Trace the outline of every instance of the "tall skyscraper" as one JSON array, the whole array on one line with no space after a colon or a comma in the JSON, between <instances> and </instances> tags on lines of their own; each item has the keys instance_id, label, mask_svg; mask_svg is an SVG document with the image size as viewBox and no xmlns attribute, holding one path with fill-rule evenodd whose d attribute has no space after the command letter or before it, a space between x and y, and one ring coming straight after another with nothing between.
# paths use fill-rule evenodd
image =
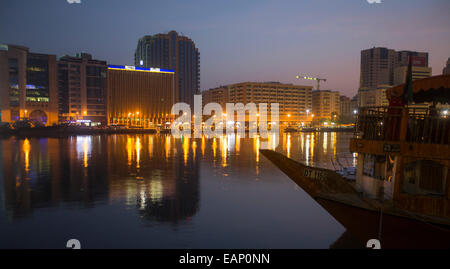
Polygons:
<instances>
[{"instance_id":1,"label":"tall skyscraper","mask_svg":"<svg viewBox=\"0 0 450 269\"><path fill-rule=\"evenodd\" d=\"M431 68L428 67L428 52L404 51L394 51L396 50L380 47L372 48L361 51L360 87L358 93L358 106L383 106L388 104L385 93L386 89L398 84L404 83L406 75L409 58L412 57L412 67L413 79L419 79L431 76Z\"/></svg>"},{"instance_id":2,"label":"tall skyscraper","mask_svg":"<svg viewBox=\"0 0 450 269\"><path fill-rule=\"evenodd\" d=\"M403 72L408 65L410 57L413 57L413 67L416 67L416 79L426 77L432 71L428 67L428 52L404 51L394 51L396 50L380 47L374 47L374 48L363 50L361 52L361 62L360 89L366 89L370 90L374 89L385 88L396 84L395 77L396 69L398 69L398 78L403 77Z\"/></svg>"},{"instance_id":3,"label":"tall skyscraper","mask_svg":"<svg viewBox=\"0 0 450 269\"><path fill-rule=\"evenodd\" d=\"M62 122L69 120L79 120L88 121L94 124L106 124L106 102L107 68L106 61L93 60L91 55L86 53L78 53L75 57L69 56L65 56L61 57L58 63L59 120Z\"/></svg>"},{"instance_id":4,"label":"tall skyscraper","mask_svg":"<svg viewBox=\"0 0 450 269\"><path fill-rule=\"evenodd\" d=\"M57 123L58 117L58 112L57 71L55 55L32 53L26 47L14 45L1 45L0 50L0 99L1 121L8 122L12 122L26 118L42 124L50 124Z\"/></svg>"},{"instance_id":5,"label":"tall skyscraper","mask_svg":"<svg viewBox=\"0 0 450 269\"><path fill-rule=\"evenodd\" d=\"M158 67L156 68L170 69L175 71L174 99L174 103L179 102L184 102L193 105L193 95L199 93L200 83L200 54L193 41L188 37L180 35L175 31L171 31L167 34L157 34L149 36L145 36L139 39L135 53L135 66L150 68Z\"/></svg>"},{"instance_id":6,"label":"tall skyscraper","mask_svg":"<svg viewBox=\"0 0 450 269\"><path fill-rule=\"evenodd\" d=\"M360 84L360 88L372 89L376 89L382 85L393 85L394 76L393 75L395 63L395 51L391 49L384 48L378 47L380 48L374 48L363 50L361 52L361 69Z\"/></svg>"}]
</instances>

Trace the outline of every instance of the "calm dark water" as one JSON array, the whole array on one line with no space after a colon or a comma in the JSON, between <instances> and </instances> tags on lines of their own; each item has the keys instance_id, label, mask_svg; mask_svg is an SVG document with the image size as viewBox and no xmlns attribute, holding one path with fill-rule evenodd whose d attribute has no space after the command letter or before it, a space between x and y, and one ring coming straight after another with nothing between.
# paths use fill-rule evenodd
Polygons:
<instances>
[{"instance_id":1,"label":"calm dark water","mask_svg":"<svg viewBox=\"0 0 450 269\"><path fill-rule=\"evenodd\" d=\"M300 188L258 152L259 139L229 137L194 139L175 139L171 136L157 135L107 135L101 136L81 136L65 138L33 138L27 139L11 138L0 140L0 248L64 248L68 239L74 238L80 240L82 248L329 248L346 230ZM276 149L291 157L311 165L332 168L331 161L334 156L347 152L350 134L323 133L319 134L284 134L280 136L280 144Z\"/></svg>"}]
</instances>

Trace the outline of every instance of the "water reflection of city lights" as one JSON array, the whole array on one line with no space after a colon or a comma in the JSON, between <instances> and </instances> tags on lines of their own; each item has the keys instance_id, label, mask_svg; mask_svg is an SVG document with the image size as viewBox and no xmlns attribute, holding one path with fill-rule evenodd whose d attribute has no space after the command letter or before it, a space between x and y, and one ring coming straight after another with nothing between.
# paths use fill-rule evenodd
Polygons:
<instances>
[{"instance_id":1,"label":"water reflection of city lights","mask_svg":"<svg viewBox=\"0 0 450 269\"><path fill-rule=\"evenodd\" d=\"M287 157L289 158L292 156L290 155L291 149L291 134L288 134L287 137L286 147Z\"/></svg>"},{"instance_id":2,"label":"water reflection of city lights","mask_svg":"<svg viewBox=\"0 0 450 269\"><path fill-rule=\"evenodd\" d=\"M202 156L206 155L205 154L205 142L206 144L205 140L206 140L204 135L203 137L202 135L201 146Z\"/></svg>"},{"instance_id":3,"label":"water reflection of city lights","mask_svg":"<svg viewBox=\"0 0 450 269\"><path fill-rule=\"evenodd\" d=\"M221 138L222 148L221 153L222 151L222 166L225 167L227 166L227 160L228 142L228 137L226 136L222 136Z\"/></svg>"},{"instance_id":4,"label":"water reflection of city lights","mask_svg":"<svg viewBox=\"0 0 450 269\"><path fill-rule=\"evenodd\" d=\"M153 136L149 136L148 143L149 158L151 159L153 154Z\"/></svg>"},{"instance_id":5,"label":"water reflection of city lights","mask_svg":"<svg viewBox=\"0 0 450 269\"><path fill-rule=\"evenodd\" d=\"M135 146L136 148L136 167L139 168L140 168L140 158L141 144L139 136L138 138L136 138Z\"/></svg>"},{"instance_id":6,"label":"water reflection of city lights","mask_svg":"<svg viewBox=\"0 0 450 269\"><path fill-rule=\"evenodd\" d=\"M88 166L88 160L91 153L91 146L92 142L91 140L91 136L78 136L76 139L76 145L77 151L79 156L82 156L83 161L83 165L86 169Z\"/></svg>"},{"instance_id":7,"label":"water reflection of city lights","mask_svg":"<svg viewBox=\"0 0 450 269\"><path fill-rule=\"evenodd\" d=\"M306 137L305 155L305 159L306 165L310 165L310 136L309 133Z\"/></svg>"},{"instance_id":8,"label":"water reflection of city lights","mask_svg":"<svg viewBox=\"0 0 450 269\"><path fill-rule=\"evenodd\" d=\"M194 162L196 160L196 156L197 142L195 141L192 142L192 148Z\"/></svg>"},{"instance_id":9,"label":"water reflection of city lights","mask_svg":"<svg viewBox=\"0 0 450 269\"><path fill-rule=\"evenodd\" d=\"M183 137L183 154L185 166L187 164L189 153L189 138L185 137Z\"/></svg>"},{"instance_id":10,"label":"water reflection of city lights","mask_svg":"<svg viewBox=\"0 0 450 269\"><path fill-rule=\"evenodd\" d=\"M213 153L214 160L216 157L217 143L216 138L215 136L213 139L212 145Z\"/></svg>"},{"instance_id":11,"label":"water reflection of city lights","mask_svg":"<svg viewBox=\"0 0 450 269\"><path fill-rule=\"evenodd\" d=\"M131 137L127 137L127 146L126 144L127 155L128 159L127 157L128 163L127 161L128 166L131 166L132 162L133 149L132 144L132 139Z\"/></svg>"},{"instance_id":12,"label":"water reflection of city lights","mask_svg":"<svg viewBox=\"0 0 450 269\"><path fill-rule=\"evenodd\" d=\"M260 137L256 135L254 139L254 148L256 155L256 161L258 164L259 160L259 155L260 141Z\"/></svg>"},{"instance_id":13,"label":"water reflection of city lights","mask_svg":"<svg viewBox=\"0 0 450 269\"><path fill-rule=\"evenodd\" d=\"M30 156L29 158L30 150L31 148L30 143L28 139L25 139L23 143L23 148L25 163L25 172L28 173L29 171L29 166Z\"/></svg>"},{"instance_id":14,"label":"water reflection of city lights","mask_svg":"<svg viewBox=\"0 0 450 269\"><path fill-rule=\"evenodd\" d=\"M170 152L171 144L170 136L166 136L165 143L165 151L166 161L168 160Z\"/></svg>"}]
</instances>

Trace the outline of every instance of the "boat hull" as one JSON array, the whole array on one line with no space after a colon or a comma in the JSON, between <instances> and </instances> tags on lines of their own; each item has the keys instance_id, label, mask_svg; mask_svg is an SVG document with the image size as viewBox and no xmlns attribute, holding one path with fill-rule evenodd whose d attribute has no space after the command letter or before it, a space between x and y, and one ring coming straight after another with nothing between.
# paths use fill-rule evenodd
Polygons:
<instances>
[{"instance_id":1,"label":"boat hull","mask_svg":"<svg viewBox=\"0 0 450 269\"><path fill-rule=\"evenodd\" d=\"M412 215L391 207L372 199L365 198L356 190L352 184L333 171L325 169L310 167L297 162L279 153L269 150L260 150L263 155L273 163L314 199L352 234L362 241L366 242L370 239L379 239L383 248L450 248L450 230L448 225L442 225L426 222L419 219L410 217Z\"/></svg>"}]
</instances>

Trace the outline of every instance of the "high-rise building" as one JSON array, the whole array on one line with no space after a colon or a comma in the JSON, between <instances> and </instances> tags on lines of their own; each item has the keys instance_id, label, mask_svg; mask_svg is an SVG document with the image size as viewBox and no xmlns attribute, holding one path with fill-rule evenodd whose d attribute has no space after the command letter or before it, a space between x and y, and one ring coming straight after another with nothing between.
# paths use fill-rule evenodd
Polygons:
<instances>
[{"instance_id":1,"label":"high-rise building","mask_svg":"<svg viewBox=\"0 0 450 269\"><path fill-rule=\"evenodd\" d=\"M395 50L380 47L376 48L374 48L363 50L361 52L361 67L360 84L360 88L372 89L376 89L381 85L393 85L394 76L393 75L396 55Z\"/></svg>"},{"instance_id":2,"label":"high-rise building","mask_svg":"<svg viewBox=\"0 0 450 269\"><path fill-rule=\"evenodd\" d=\"M432 76L432 68L423 66L412 66L411 70L412 72L412 80L414 80L426 78ZM405 83L408 69L408 66L400 66L395 68L394 75L394 85L397 85Z\"/></svg>"},{"instance_id":3,"label":"high-rise building","mask_svg":"<svg viewBox=\"0 0 450 269\"><path fill-rule=\"evenodd\" d=\"M229 102L228 97L228 87L226 86L222 86L215 88L211 89L201 92L202 96L202 104L203 106L209 103L217 103L221 105L223 111L226 111L226 103L228 103Z\"/></svg>"},{"instance_id":4,"label":"high-rise building","mask_svg":"<svg viewBox=\"0 0 450 269\"><path fill-rule=\"evenodd\" d=\"M212 101L220 104L222 108L226 108L226 103L241 103L245 105L252 102L258 106L261 103L267 103L268 118L270 114L270 103L279 103L279 122L297 122L308 121L308 116L311 117L311 102L312 98L311 94L312 90L312 86L306 86L289 84L285 84L277 82L244 82L235 84L228 85L202 92L203 103L205 104Z\"/></svg>"},{"instance_id":5,"label":"high-rise building","mask_svg":"<svg viewBox=\"0 0 450 269\"><path fill-rule=\"evenodd\" d=\"M443 72L443 74L450 74L450 59L449 57L446 63L446 67L444 67Z\"/></svg>"},{"instance_id":6,"label":"high-rise building","mask_svg":"<svg viewBox=\"0 0 450 269\"><path fill-rule=\"evenodd\" d=\"M314 119L320 120L324 119L329 120L337 120L339 117L341 108L340 105L340 93L336 91L324 90L317 90L312 92L312 112L314 115Z\"/></svg>"},{"instance_id":7,"label":"high-rise building","mask_svg":"<svg viewBox=\"0 0 450 269\"><path fill-rule=\"evenodd\" d=\"M193 41L188 37L180 35L175 31L171 31L166 34L157 34L149 36L145 36L139 39L135 53L135 66L150 68L151 67L174 70L175 74L174 103L179 102L184 102L193 105L193 98L195 94L199 93L200 83L200 54Z\"/></svg>"},{"instance_id":8,"label":"high-rise building","mask_svg":"<svg viewBox=\"0 0 450 269\"><path fill-rule=\"evenodd\" d=\"M412 66L428 67L428 54L427 52L407 51L397 51L396 54L395 65L396 67L401 66L407 66L409 63L409 59L412 55L413 61Z\"/></svg>"},{"instance_id":9,"label":"high-rise building","mask_svg":"<svg viewBox=\"0 0 450 269\"><path fill-rule=\"evenodd\" d=\"M427 77L431 74L431 68L428 68L428 52L404 51L396 51L392 49L377 47L373 48L364 50L361 51L361 64L360 89L371 90L383 88L388 88L399 83L401 79L405 76L410 56L413 60L413 75L417 79ZM401 83L405 83L403 79Z\"/></svg>"},{"instance_id":10,"label":"high-rise building","mask_svg":"<svg viewBox=\"0 0 450 269\"><path fill-rule=\"evenodd\" d=\"M361 63L360 86L358 93L358 106L384 106L389 104L385 94L386 90L395 85L405 83L406 74L408 69L409 60L411 57L412 65L413 80L424 78L431 76L431 68L428 67L428 52L404 51L396 51L392 49L377 47L361 51Z\"/></svg>"},{"instance_id":11,"label":"high-rise building","mask_svg":"<svg viewBox=\"0 0 450 269\"><path fill-rule=\"evenodd\" d=\"M47 125L57 123L58 119L58 108L57 75L56 56L54 55L31 53L28 48L22 46L12 45L0 45L0 97L1 121L6 122L13 122L22 119L28 119L32 121Z\"/></svg>"},{"instance_id":12,"label":"high-rise building","mask_svg":"<svg viewBox=\"0 0 450 269\"><path fill-rule=\"evenodd\" d=\"M69 56L62 56L58 62L58 65L59 120L59 122L72 121L79 121L88 122L93 125L102 124L106 124L106 84L107 68L106 61L93 60L91 55L86 53L79 53L75 57Z\"/></svg>"},{"instance_id":13,"label":"high-rise building","mask_svg":"<svg viewBox=\"0 0 450 269\"><path fill-rule=\"evenodd\" d=\"M159 126L163 126L172 120L171 111L173 103L174 71L165 69L155 68L146 68L131 66L108 65L107 83L108 87L107 100L107 118L109 124L115 124L155 128Z\"/></svg>"}]
</instances>

